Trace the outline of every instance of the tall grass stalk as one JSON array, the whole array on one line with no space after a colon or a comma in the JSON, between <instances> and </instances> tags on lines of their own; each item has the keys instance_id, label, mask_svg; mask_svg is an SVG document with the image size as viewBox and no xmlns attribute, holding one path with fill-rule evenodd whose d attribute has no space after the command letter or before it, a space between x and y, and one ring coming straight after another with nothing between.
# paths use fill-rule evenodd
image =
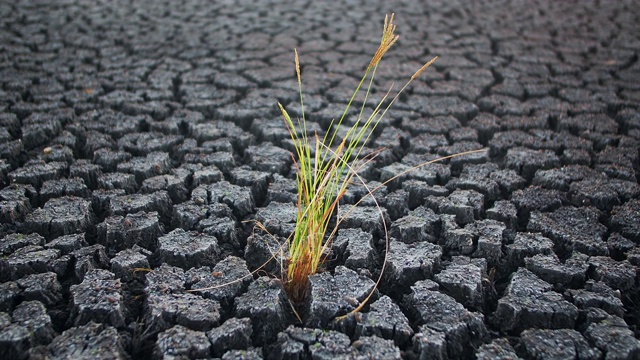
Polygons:
<instances>
[{"instance_id":1,"label":"tall grass stalk","mask_svg":"<svg viewBox=\"0 0 640 360\"><path fill-rule=\"evenodd\" d=\"M294 50L295 67L299 91L302 117L294 121L289 115L282 105L278 103L279 107L295 148L294 160L297 173L297 214L295 230L289 239L288 249L286 288L293 303L300 303L304 300L308 286L308 277L316 273L327 255L338 225L328 233L330 221L346 191L355 178L364 183L357 174L362 164L371 161L371 157L360 158L366 144L389 109L408 85L436 60L437 56L419 68L388 103L384 105L393 89L393 85L376 105L368 117L363 116L374 80L377 67L385 54L399 38L395 33L394 14L385 16L382 39L365 72L339 119L332 122L322 138L316 132L311 139L307 130L298 50ZM367 84L363 102L356 120L339 140L338 134L353 103L365 83Z\"/></svg>"}]
</instances>

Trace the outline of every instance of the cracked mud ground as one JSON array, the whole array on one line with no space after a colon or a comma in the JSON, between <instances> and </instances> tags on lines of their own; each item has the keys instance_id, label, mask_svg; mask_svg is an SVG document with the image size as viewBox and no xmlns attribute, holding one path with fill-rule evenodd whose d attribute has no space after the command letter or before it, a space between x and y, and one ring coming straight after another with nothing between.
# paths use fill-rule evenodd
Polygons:
<instances>
[{"instance_id":1,"label":"cracked mud ground","mask_svg":"<svg viewBox=\"0 0 640 360\"><path fill-rule=\"evenodd\" d=\"M640 116L639 7L631 1L535 2L482 1L320 2L299 3L220 1L66 1L5 1L0 7L0 352L2 359L184 359L207 358L242 359L419 359L638 359L640 355L640 297L638 274L640 263ZM487 148L484 152L424 167L393 181L376 195L385 212L391 238L387 267L376 295L360 315L335 322L365 298L379 275L384 248L381 223L372 201L366 201L347 219L337 236L325 271L311 278L303 325L294 321L274 260L254 276L224 287L189 292L241 278L257 268L292 230L295 215L291 144L275 104L280 100L292 114L299 114L292 48L300 51L309 131L323 133L344 106L379 40L384 14L395 12L400 39L378 70L373 98L379 98L392 82L400 83L434 55L441 57L403 96L381 125L368 148L385 148L363 174L371 186L425 160L466 150ZM261 220L276 239L252 230L251 220ZM364 196L357 186L345 196L345 207Z\"/></svg>"}]
</instances>

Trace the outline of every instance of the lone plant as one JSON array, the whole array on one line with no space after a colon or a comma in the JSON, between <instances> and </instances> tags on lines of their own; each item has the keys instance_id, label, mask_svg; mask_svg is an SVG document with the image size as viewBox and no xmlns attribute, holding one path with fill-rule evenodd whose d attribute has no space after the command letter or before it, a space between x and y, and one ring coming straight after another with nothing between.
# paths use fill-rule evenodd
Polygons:
<instances>
[{"instance_id":1,"label":"lone plant","mask_svg":"<svg viewBox=\"0 0 640 360\"><path fill-rule=\"evenodd\" d=\"M308 285L308 277L316 273L319 267L325 260L341 219L339 219L330 231L329 224L350 184L357 180L365 184L358 174L358 170L376 155L361 156L365 146L380 122L405 88L438 58L433 58L416 71L395 96L384 106L390 95L393 85L376 105L369 116L364 117L365 108L368 100L377 68L383 57L397 40L399 36L395 34L394 14L385 16L382 38L379 46L368 65L364 74L346 106L339 120L333 121L321 139L316 132L313 137L308 136L304 106L300 65L297 49L294 50L295 66L299 91L302 117L294 121L281 104L277 103L295 148L294 160L297 173L297 216L295 230L288 241L287 275L285 285L291 299L295 303L303 302ZM363 102L355 122L339 135L340 129L354 100L366 81L367 84ZM367 188L369 195L374 191Z\"/></svg>"}]
</instances>

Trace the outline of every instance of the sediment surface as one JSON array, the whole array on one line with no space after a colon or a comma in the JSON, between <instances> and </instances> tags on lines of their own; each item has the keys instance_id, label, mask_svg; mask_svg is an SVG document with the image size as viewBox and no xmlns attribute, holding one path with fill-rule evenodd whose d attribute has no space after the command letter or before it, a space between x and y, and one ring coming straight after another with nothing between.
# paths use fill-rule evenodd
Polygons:
<instances>
[{"instance_id":1,"label":"sediment surface","mask_svg":"<svg viewBox=\"0 0 640 360\"><path fill-rule=\"evenodd\" d=\"M631 1L399 1L312 1L287 4L275 1L64 1L5 1L0 6L0 351L2 359L185 359L208 358L239 359L497 359L640 359L640 184L640 36L640 8ZM375 194L385 220L369 198L343 222L322 272L309 278L309 300L298 309L303 322L296 321L281 280L280 249L295 223L295 166L291 157L292 145L275 103L281 102L292 115L300 116L292 49L300 52L308 133L323 133L341 113L379 41L384 14L394 12L400 39L378 68L372 99L380 99L392 83L401 83L436 54L440 59L409 87L377 129L367 149L384 149L360 173L372 188L412 166L434 158L477 148L485 151L425 166L391 181ZM390 236L386 266L376 293L360 314L337 320L363 302L374 287L385 257L384 222ZM367 193L356 185L346 194L338 216ZM274 236L253 229L256 219Z\"/></svg>"}]
</instances>

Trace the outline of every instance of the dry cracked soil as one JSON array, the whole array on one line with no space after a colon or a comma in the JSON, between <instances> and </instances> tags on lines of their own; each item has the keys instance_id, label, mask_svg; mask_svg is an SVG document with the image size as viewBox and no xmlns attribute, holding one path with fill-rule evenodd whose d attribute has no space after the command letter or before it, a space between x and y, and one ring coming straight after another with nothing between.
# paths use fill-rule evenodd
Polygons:
<instances>
[{"instance_id":1,"label":"dry cracked soil","mask_svg":"<svg viewBox=\"0 0 640 360\"><path fill-rule=\"evenodd\" d=\"M237 1L19 0L0 4L0 359L640 359L640 312L640 164L640 7L633 1L299 1ZM295 218L295 166L291 159L292 143L276 107L278 100L295 116L300 116L292 50L300 52L309 132L322 134L344 107L379 41L384 14L394 12L400 39L378 70L372 97L379 99L392 82L400 83L434 55L440 59L407 90L380 125L365 151L383 150L360 174L373 187L414 165L437 157L480 148L484 151L419 168L387 183L376 195L388 227L389 243L385 272L381 273L385 252L383 221L373 201L367 199L343 221L322 272L310 278L308 300L299 307L302 323L294 317L281 281L278 246L293 230ZM362 186L355 186L345 195L341 212L367 195ZM371 293L379 276L383 280L362 312L338 321ZM254 231L252 221L261 221L273 236Z\"/></svg>"}]
</instances>

